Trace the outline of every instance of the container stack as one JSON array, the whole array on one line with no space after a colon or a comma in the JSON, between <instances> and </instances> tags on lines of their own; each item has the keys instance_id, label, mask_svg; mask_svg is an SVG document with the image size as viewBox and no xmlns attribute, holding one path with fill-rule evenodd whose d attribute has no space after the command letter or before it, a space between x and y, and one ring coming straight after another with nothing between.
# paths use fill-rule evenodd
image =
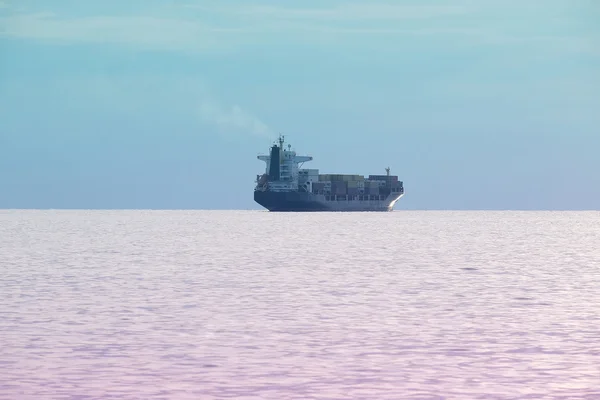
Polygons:
<instances>
[{"instance_id":1,"label":"container stack","mask_svg":"<svg viewBox=\"0 0 600 400\"><path fill-rule=\"evenodd\" d=\"M313 193L318 194L323 194L325 191L325 183L323 182L313 182L312 187L313 189Z\"/></svg>"},{"instance_id":2,"label":"container stack","mask_svg":"<svg viewBox=\"0 0 600 400\"><path fill-rule=\"evenodd\" d=\"M335 174L323 174L319 175L319 181L342 181L346 182L355 181L364 181L364 176L360 175Z\"/></svg>"},{"instance_id":3,"label":"container stack","mask_svg":"<svg viewBox=\"0 0 600 400\"><path fill-rule=\"evenodd\" d=\"M369 180L380 181L388 182L388 179L390 183L397 182L398 182L398 176L392 175L369 175Z\"/></svg>"},{"instance_id":4,"label":"container stack","mask_svg":"<svg viewBox=\"0 0 600 400\"><path fill-rule=\"evenodd\" d=\"M374 180L370 180L366 182L365 187L365 194L370 195L374 195L378 196L379 195L379 191L380 183Z\"/></svg>"},{"instance_id":5,"label":"container stack","mask_svg":"<svg viewBox=\"0 0 600 400\"><path fill-rule=\"evenodd\" d=\"M352 181L348 181L347 184L348 187L347 192L348 196L353 197L358 195L359 194L359 190L358 185L359 181L354 180Z\"/></svg>"},{"instance_id":6,"label":"container stack","mask_svg":"<svg viewBox=\"0 0 600 400\"><path fill-rule=\"evenodd\" d=\"M345 195L347 192L347 182L342 180L335 180L331 182L331 194L334 195L340 196L341 195Z\"/></svg>"}]
</instances>

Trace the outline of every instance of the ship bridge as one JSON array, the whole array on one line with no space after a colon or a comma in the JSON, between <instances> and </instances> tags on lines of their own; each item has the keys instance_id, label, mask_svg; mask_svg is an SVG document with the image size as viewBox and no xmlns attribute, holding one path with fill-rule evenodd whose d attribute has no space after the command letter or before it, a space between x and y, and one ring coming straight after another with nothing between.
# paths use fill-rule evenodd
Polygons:
<instances>
[{"instance_id":1,"label":"ship bridge","mask_svg":"<svg viewBox=\"0 0 600 400\"><path fill-rule=\"evenodd\" d=\"M284 147L284 136L280 135L278 141L270 149L269 155L260 155L256 158L265 162L266 166L265 174L261 177L257 176L257 189L276 191L293 191L298 190L300 165L313 159L311 156L298 156L295 151L291 149L291 145L287 144L287 151Z\"/></svg>"}]
</instances>

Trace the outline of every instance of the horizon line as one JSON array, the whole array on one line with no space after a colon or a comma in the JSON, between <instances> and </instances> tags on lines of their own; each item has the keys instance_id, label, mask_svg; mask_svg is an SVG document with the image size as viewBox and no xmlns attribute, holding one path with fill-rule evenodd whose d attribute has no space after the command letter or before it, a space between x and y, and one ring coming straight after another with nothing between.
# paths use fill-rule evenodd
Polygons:
<instances>
[{"instance_id":1,"label":"horizon line","mask_svg":"<svg viewBox=\"0 0 600 400\"><path fill-rule=\"evenodd\" d=\"M379 211L330 211L308 212L274 212L266 209L242 208L62 208L51 207L49 208L0 208L0 211L176 211L254 211L278 213L299 213L303 214L320 213L382 213ZM488 212L599 212L600 209L584 209L558 208L554 209L544 208L535 209L515 208L480 208L476 209L436 208L410 209L394 209L388 212Z\"/></svg>"}]
</instances>

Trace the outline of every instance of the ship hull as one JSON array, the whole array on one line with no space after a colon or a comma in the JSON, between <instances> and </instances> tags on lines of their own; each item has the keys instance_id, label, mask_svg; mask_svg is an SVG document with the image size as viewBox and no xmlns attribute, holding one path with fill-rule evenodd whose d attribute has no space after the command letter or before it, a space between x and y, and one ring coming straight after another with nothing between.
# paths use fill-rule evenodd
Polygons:
<instances>
[{"instance_id":1,"label":"ship hull","mask_svg":"<svg viewBox=\"0 0 600 400\"><path fill-rule=\"evenodd\" d=\"M393 193L386 197L380 200L333 200L329 199L323 195L317 195L312 193L291 191L285 192L261 191L258 190L254 192L254 200L269 211L278 212L369 212L387 212L392 211L395 203L402 197L402 193Z\"/></svg>"}]
</instances>

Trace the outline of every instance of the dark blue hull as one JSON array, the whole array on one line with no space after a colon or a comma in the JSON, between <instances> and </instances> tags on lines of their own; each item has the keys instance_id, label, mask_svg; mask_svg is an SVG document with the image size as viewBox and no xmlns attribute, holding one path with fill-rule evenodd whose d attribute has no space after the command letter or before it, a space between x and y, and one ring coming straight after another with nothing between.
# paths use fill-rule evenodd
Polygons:
<instances>
[{"instance_id":1,"label":"dark blue hull","mask_svg":"<svg viewBox=\"0 0 600 400\"><path fill-rule=\"evenodd\" d=\"M254 200L259 204L270 211L287 212L304 212L308 211L312 212L319 211L332 211L332 209L325 204L322 203L311 198L309 193L299 192L282 192L254 191Z\"/></svg>"},{"instance_id":2,"label":"dark blue hull","mask_svg":"<svg viewBox=\"0 0 600 400\"><path fill-rule=\"evenodd\" d=\"M290 192L282 192L264 191L256 190L254 193L254 200L259 204L270 211L285 212L317 212L315 211L348 212L353 211L357 212L376 211L380 212L387 211L392 211L394 203L403 195L400 193L393 194L378 200L370 200L359 201L356 199L348 200L344 195L338 202L338 199L328 199L322 195L316 195L311 193L294 191Z\"/></svg>"}]
</instances>

